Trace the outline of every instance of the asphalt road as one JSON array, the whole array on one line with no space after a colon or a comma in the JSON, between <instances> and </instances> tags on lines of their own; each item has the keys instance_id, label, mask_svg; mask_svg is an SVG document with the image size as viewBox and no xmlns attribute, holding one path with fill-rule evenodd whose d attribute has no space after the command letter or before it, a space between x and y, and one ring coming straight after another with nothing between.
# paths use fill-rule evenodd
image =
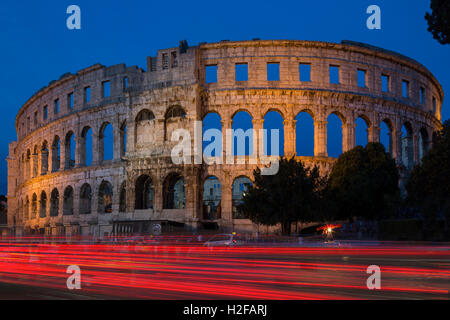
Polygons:
<instances>
[{"instance_id":1,"label":"asphalt road","mask_svg":"<svg viewBox=\"0 0 450 320\"><path fill-rule=\"evenodd\" d=\"M120 245L116 244L66 244L32 243L28 241L2 241L0 245L0 299L285 299L289 300L304 299L449 299L450 277L450 244L435 245L367 242L345 242L328 244L316 243L301 245L269 245L208 248L200 245L171 242ZM380 266L380 289L369 290L367 286L367 268L372 265ZM73 265L80 266L80 289L68 290L66 282L71 275L66 273L67 267Z\"/></svg>"}]
</instances>

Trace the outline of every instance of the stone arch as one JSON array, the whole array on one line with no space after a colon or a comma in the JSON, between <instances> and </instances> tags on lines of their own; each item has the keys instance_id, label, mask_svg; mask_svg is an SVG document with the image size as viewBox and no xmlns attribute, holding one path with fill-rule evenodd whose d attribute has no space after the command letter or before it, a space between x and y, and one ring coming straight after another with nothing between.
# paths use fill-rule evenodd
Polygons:
<instances>
[{"instance_id":1,"label":"stone arch","mask_svg":"<svg viewBox=\"0 0 450 320\"><path fill-rule=\"evenodd\" d=\"M31 208L31 219L35 219L37 217L38 203L37 204L38 200L36 193L33 193L32 197Z\"/></svg>"},{"instance_id":2,"label":"stone arch","mask_svg":"<svg viewBox=\"0 0 450 320\"><path fill-rule=\"evenodd\" d=\"M214 220L221 219L222 206L221 201L221 184L219 179L215 175L210 175L204 180L203 185L202 199L203 207L203 220Z\"/></svg>"},{"instance_id":3,"label":"stone arch","mask_svg":"<svg viewBox=\"0 0 450 320\"><path fill-rule=\"evenodd\" d=\"M187 116L187 114L185 110L179 105L173 105L168 108L164 116L164 141L166 141L171 138L171 135L172 131L178 128L183 128L184 126L184 120L186 120Z\"/></svg>"},{"instance_id":4,"label":"stone arch","mask_svg":"<svg viewBox=\"0 0 450 320\"><path fill-rule=\"evenodd\" d=\"M82 214L91 214L92 210L92 189L90 185L91 184L85 183L81 186L80 190L79 203L79 213Z\"/></svg>"},{"instance_id":5,"label":"stone arch","mask_svg":"<svg viewBox=\"0 0 450 320\"><path fill-rule=\"evenodd\" d=\"M388 118L383 118L383 119L380 124L380 135L379 140L381 144L385 147L386 152L387 152L393 156L393 141L394 143L393 135L394 129L393 122Z\"/></svg>"},{"instance_id":6,"label":"stone arch","mask_svg":"<svg viewBox=\"0 0 450 320\"><path fill-rule=\"evenodd\" d=\"M345 119L341 113L335 111L328 114L327 119L327 150L328 156L337 158L343 152L344 144L344 140L343 127L345 123L344 119Z\"/></svg>"},{"instance_id":7,"label":"stone arch","mask_svg":"<svg viewBox=\"0 0 450 320\"><path fill-rule=\"evenodd\" d=\"M371 124L370 119L366 116L362 114L359 114L355 120L355 141L356 145L359 145L365 147L369 141L369 130L371 126Z\"/></svg>"},{"instance_id":8,"label":"stone arch","mask_svg":"<svg viewBox=\"0 0 450 320\"><path fill-rule=\"evenodd\" d=\"M42 191L40 197L40 204L39 217L41 218L45 218L47 214L47 195L45 191Z\"/></svg>"},{"instance_id":9,"label":"stone arch","mask_svg":"<svg viewBox=\"0 0 450 320\"><path fill-rule=\"evenodd\" d=\"M90 126L86 126L82 129L81 133L80 140L81 147L80 145L80 164L87 166L88 166L92 165L93 159L93 130Z\"/></svg>"},{"instance_id":10,"label":"stone arch","mask_svg":"<svg viewBox=\"0 0 450 320\"><path fill-rule=\"evenodd\" d=\"M418 151L419 161L421 161L421 160L428 150L430 141L429 140L429 135L427 130L425 127L421 127L421 128L418 133Z\"/></svg>"},{"instance_id":11,"label":"stone arch","mask_svg":"<svg viewBox=\"0 0 450 320\"><path fill-rule=\"evenodd\" d=\"M253 145L253 120L252 116L249 112L245 110L241 110L234 113L232 120L232 128L233 132L232 139L232 145L233 155L237 156L249 155L253 154L253 150L258 147Z\"/></svg>"},{"instance_id":12,"label":"stone arch","mask_svg":"<svg viewBox=\"0 0 450 320\"><path fill-rule=\"evenodd\" d=\"M127 122L125 119L121 124L119 132L120 136L120 155L121 157L125 156L125 154L127 150Z\"/></svg>"},{"instance_id":13,"label":"stone arch","mask_svg":"<svg viewBox=\"0 0 450 320\"><path fill-rule=\"evenodd\" d=\"M55 135L55 136L52 143L52 152L51 156L52 160L52 172L56 172L60 170L60 153L61 149L60 144L60 140L59 136Z\"/></svg>"},{"instance_id":14,"label":"stone arch","mask_svg":"<svg viewBox=\"0 0 450 320\"><path fill-rule=\"evenodd\" d=\"M405 121L402 125L401 130L401 135L400 139L401 143L401 157L402 163L407 169L411 169L413 167L414 163L414 158L413 135L413 128L410 122L409 121Z\"/></svg>"},{"instance_id":15,"label":"stone arch","mask_svg":"<svg viewBox=\"0 0 450 320\"><path fill-rule=\"evenodd\" d=\"M30 203L28 195L26 197L24 211L24 220L28 220L30 217Z\"/></svg>"},{"instance_id":16,"label":"stone arch","mask_svg":"<svg viewBox=\"0 0 450 320\"><path fill-rule=\"evenodd\" d=\"M202 126L202 141L203 145L202 149L206 157L216 157L220 155L223 150L222 133L222 118L218 112L209 112L203 117ZM218 141L215 140L218 139Z\"/></svg>"},{"instance_id":17,"label":"stone arch","mask_svg":"<svg viewBox=\"0 0 450 320\"><path fill-rule=\"evenodd\" d=\"M50 215L51 217L55 217L59 215L59 193L57 188L54 188L51 193L50 206Z\"/></svg>"},{"instance_id":18,"label":"stone arch","mask_svg":"<svg viewBox=\"0 0 450 320\"><path fill-rule=\"evenodd\" d=\"M103 180L100 185L98 191L98 212L101 213L112 213L112 207L113 189L112 185L109 181Z\"/></svg>"},{"instance_id":19,"label":"stone arch","mask_svg":"<svg viewBox=\"0 0 450 320\"><path fill-rule=\"evenodd\" d=\"M135 134L134 138L136 149L143 149L147 148L152 142L154 143L158 138L157 122L154 115L150 110L146 109L142 109L138 114L135 119Z\"/></svg>"},{"instance_id":20,"label":"stone arch","mask_svg":"<svg viewBox=\"0 0 450 320\"><path fill-rule=\"evenodd\" d=\"M125 181L121 184L120 188L119 201L119 212L126 212L127 208L127 198L126 185L126 181Z\"/></svg>"},{"instance_id":21,"label":"stone arch","mask_svg":"<svg viewBox=\"0 0 450 320\"><path fill-rule=\"evenodd\" d=\"M99 139L98 147L98 159L101 161L108 161L113 159L114 155L114 132L112 124L109 122L105 121L100 127L98 139Z\"/></svg>"},{"instance_id":22,"label":"stone arch","mask_svg":"<svg viewBox=\"0 0 450 320\"><path fill-rule=\"evenodd\" d=\"M243 195L253 183L249 177L244 175L241 175L234 178L232 188L232 213L233 219L240 219L244 218L238 211L237 209L240 204L242 204Z\"/></svg>"},{"instance_id":23,"label":"stone arch","mask_svg":"<svg viewBox=\"0 0 450 320\"><path fill-rule=\"evenodd\" d=\"M168 175L164 181L163 186L163 209L184 209L186 202L185 181L184 177L178 173L173 172Z\"/></svg>"},{"instance_id":24,"label":"stone arch","mask_svg":"<svg viewBox=\"0 0 450 320\"><path fill-rule=\"evenodd\" d=\"M63 200L63 215L73 215L74 211L73 200L74 202L74 191L72 187L73 186L67 186L64 191Z\"/></svg>"},{"instance_id":25,"label":"stone arch","mask_svg":"<svg viewBox=\"0 0 450 320\"><path fill-rule=\"evenodd\" d=\"M41 174L44 175L48 172L48 168L49 152L48 144L47 140L44 140L41 146Z\"/></svg>"},{"instance_id":26,"label":"stone arch","mask_svg":"<svg viewBox=\"0 0 450 320\"><path fill-rule=\"evenodd\" d=\"M295 140L296 154L298 156L314 156L315 138L315 130L314 126L315 124L315 120L314 114L311 110L307 109L303 109L296 115L295 120L295 132L296 142Z\"/></svg>"},{"instance_id":27,"label":"stone arch","mask_svg":"<svg viewBox=\"0 0 450 320\"><path fill-rule=\"evenodd\" d=\"M275 112L279 114L284 119L286 118L285 113L281 108L273 107L270 107L263 109L263 118L265 118L268 113Z\"/></svg>"},{"instance_id":28,"label":"stone arch","mask_svg":"<svg viewBox=\"0 0 450 320\"><path fill-rule=\"evenodd\" d=\"M64 142L65 150L65 162L64 167L67 169L73 168L75 165L75 155L76 145L75 136L74 132L71 130L66 134L65 139L65 144Z\"/></svg>"},{"instance_id":29,"label":"stone arch","mask_svg":"<svg viewBox=\"0 0 450 320\"><path fill-rule=\"evenodd\" d=\"M274 109L268 111L264 116L263 128L264 130L264 155L284 156L284 118L282 113ZM272 136L274 132L271 130L278 130L278 139L276 139L276 135Z\"/></svg>"},{"instance_id":30,"label":"stone arch","mask_svg":"<svg viewBox=\"0 0 450 320\"><path fill-rule=\"evenodd\" d=\"M136 179L135 184L135 209L154 209L154 198L155 192L153 180L150 176L146 174L142 174Z\"/></svg>"}]
</instances>

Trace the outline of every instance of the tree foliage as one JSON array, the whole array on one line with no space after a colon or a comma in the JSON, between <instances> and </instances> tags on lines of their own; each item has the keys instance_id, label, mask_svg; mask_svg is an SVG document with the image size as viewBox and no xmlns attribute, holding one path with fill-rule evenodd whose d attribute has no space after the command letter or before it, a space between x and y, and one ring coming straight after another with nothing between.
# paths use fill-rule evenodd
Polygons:
<instances>
[{"instance_id":1,"label":"tree foliage","mask_svg":"<svg viewBox=\"0 0 450 320\"><path fill-rule=\"evenodd\" d=\"M407 199L410 205L420 209L422 213L426 218L435 219L439 212L446 215L447 221L450 220L450 119L444 123L442 130L434 135L433 146L422 159L421 164L414 167L411 173L406 186L408 197Z\"/></svg>"},{"instance_id":2,"label":"tree foliage","mask_svg":"<svg viewBox=\"0 0 450 320\"><path fill-rule=\"evenodd\" d=\"M329 203L329 208L334 209L330 214L336 219L344 219L356 216L369 219L380 218L395 214L400 194L398 184L399 175L395 162L390 155L385 150L383 145L379 143L368 143L365 148L358 146L351 150L342 154L333 167L329 178L326 195Z\"/></svg>"},{"instance_id":3,"label":"tree foliage","mask_svg":"<svg viewBox=\"0 0 450 320\"><path fill-rule=\"evenodd\" d=\"M432 9L431 13L426 12L425 18L428 23L428 31L432 33L433 37L442 44L450 44L450 0L431 0L430 8Z\"/></svg>"},{"instance_id":4,"label":"tree foliage","mask_svg":"<svg viewBox=\"0 0 450 320\"><path fill-rule=\"evenodd\" d=\"M243 196L243 203L237 209L250 219L255 223L266 225L272 225L281 224L283 234L290 234L290 227L292 222L301 221L310 221L318 219L314 215L318 204L321 190L323 186L323 178L320 177L318 168L306 168L301 161L297 161L293 158L289 159L281 158L279 162L279 170L277 174L273 175L261 175L261 171L259 168L253 171L254 179L254 183Z\"/></svg>"}]
</instances>

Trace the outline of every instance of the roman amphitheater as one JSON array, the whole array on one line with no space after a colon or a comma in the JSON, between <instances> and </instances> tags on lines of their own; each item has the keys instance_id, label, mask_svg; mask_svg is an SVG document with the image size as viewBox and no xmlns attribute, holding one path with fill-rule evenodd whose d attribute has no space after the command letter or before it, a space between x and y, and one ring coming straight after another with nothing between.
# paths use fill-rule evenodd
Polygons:
<instances>
[{"instance_id":1,"label":"roman amphitheater","mask_svg":"<svg viewBox=\"0 0 450 320\"><path fill-rule=\"evenodd\" d=\"M282 119L283 143L281 153L289 157L295 156L309 165L317 164L323 173L328 172L335 161L327 149L327 122L332 114L341 120L342 151L350 150L356 145L355 124L361 118L367 126L367 141L379 141L381 126L387 126L389 140L388 149L405 175L429 147L433 132L441 127L441 108L444 92L435 77L420 63L396 53L364 44L348 41L337 43L280 40L272 41L255 39L251 41L204 43L191 47L184 40L176 47L157 51L157 56L147 58L147 70L122 64L109 67L97 64L72 74L65 74L37 92L22 106L16 117L17 142L10 143L8 160L8 223L14 234L78 235L106 236L123 234L158 232L161 225L168 230L183 228L190 230L216 227L222 230L250 231L259 228L240 216L236 208L252 178L252 172L257 165L251 163L249 156L235 152L228 139L223 139L221 155L234 156L238 164L214 163L174 164L170 151L179 142L171 140L174 129L184 128L191 132L192 146L199 145L195 122L211 118L217 119L223 138L227 129L236 130L240 122L234 120L243 114L250 120L246 128L264 129L266 115L275 113ZM313 154L305 155L298 152L297 143L301 115L310 117L313 124ZM249 136L245 143L255 144L259 138Z\"/></svg>"}]
</instances>

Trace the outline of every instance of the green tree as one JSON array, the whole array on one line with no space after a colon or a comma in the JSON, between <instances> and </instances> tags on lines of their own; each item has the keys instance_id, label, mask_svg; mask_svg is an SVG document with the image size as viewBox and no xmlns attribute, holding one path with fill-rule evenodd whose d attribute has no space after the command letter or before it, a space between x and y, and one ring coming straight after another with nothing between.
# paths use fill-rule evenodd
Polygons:
<instances>
[{"instance_id":1,"label":"green tree","mask_svg":"<svg viewBox=\"0 0 450 320\"><path fill-rule=\"evenodd\" d=\"M261 175L261 171L259 168L253 171L254 179L254 183L243 196L243 202L237 209L255 223L272 226L280 223L282 228L282 233L286 235L290 234L291 223L299 221L311 221L315 219L314 213L323 183L323 178L320 177L318 168L306 168L301 161L296 161L294 158L288 159L282 157L279 162L279 169L277 174L273 175Z\"/></svg>"},{"instance_id":2,"label":"green tree","mask_svg":"<svg viewBox=\"0 0 450 320\"><path fill-rule=\"evenodd\" d=\"M450 44L450 1L446 0L431 0L430 8L432 9L431 13L426 12L425 18L428 23L428 31L432 33L433 37L441 44Z\"/></svg>"},{"instance_id":3,"label":"green tree","mask_svg":"<svg viewBox=\"0 0 450 320\"><path fill-rule=\"evenodd\" d=\"M370 219L379 218L395 214L400 195L398 184L399 176L395 162L381 143L368 143L365 148L358 146L340 156L331 171L328 183L326 197L329 204L328 207L334 209L331 213L335 219L346 219L355 216Z\"/></svg>"},{"instance_id":4,"label":"green tree","mask_svg":"<svg viewBox=\"0 0 450 320\"><path fill-rule=\"evenodd\" d=\"M446 216L447 226L450 219L450 119L444 123L442 130L434 135L433 146L422 159L421 164L414 167L407 182L406 189L408 194L407 199L409 204L420 209L425 218L429 220L435 220L439 212Z\"/></svg>"}]
</instances>

